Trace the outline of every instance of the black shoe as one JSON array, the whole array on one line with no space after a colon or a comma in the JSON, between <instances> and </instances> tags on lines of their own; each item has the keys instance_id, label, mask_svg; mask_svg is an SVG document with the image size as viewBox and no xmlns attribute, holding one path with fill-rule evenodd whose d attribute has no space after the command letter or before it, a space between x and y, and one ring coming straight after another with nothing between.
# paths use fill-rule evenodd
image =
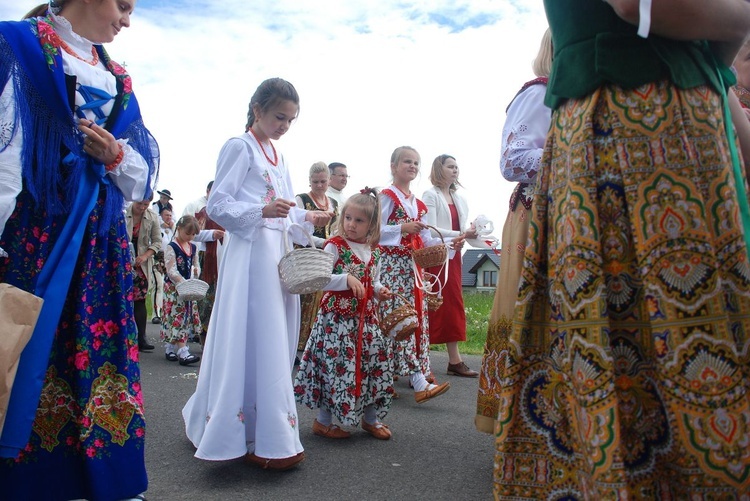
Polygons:
<instances>
[{"instance_id":1,"label":"black shoe","mask_svg":"<svg viewBox=\"0 0 750 501\"><path fill-rule=\"evenodd\" d=\"M171 361L171 362L178 361L178 357L176 353L172 352L173 353L165 353L166 360Z\"/></svg>"},{"instance_id":2,"label":"black shoe","mask_svg":"<svg viewBox=\"0 0 750 501\"><path fill-rule=\"evenodd\" d=\"M144 344L139 344L139 351L144 352L149 352L154 350L155 348L155 346L147 343L142 343Z\"/></svg>"},{"instance_id":3,"label":"black shoe","mask_svg":"<svg viewBox=\"0 0 750 501\"><path fill-rule=\"evenodd\" d=\"M192 354L189 354L189 355L183 358L179 358L179 364L183 366L186 366L200 361L200 357Z\"/></svg>"},{"instance_id":4,"label":"black shoe","mask_svg":"<svg viewBox=\"0 0 750 501\"><path fill-rule=\"evenodd\" d=\"M152 324L160 324L161 322L161 318L158 316L154 316L152 319Z\"/></svg>"}]
</instances>

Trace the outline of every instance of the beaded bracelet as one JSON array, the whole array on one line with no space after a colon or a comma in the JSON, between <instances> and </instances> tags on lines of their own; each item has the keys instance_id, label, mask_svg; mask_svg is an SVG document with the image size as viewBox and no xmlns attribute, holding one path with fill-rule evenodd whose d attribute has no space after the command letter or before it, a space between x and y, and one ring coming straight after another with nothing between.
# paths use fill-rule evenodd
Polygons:
<instances>
[{"instance_id":1,"label":"beaded bracelet","mask_svg":"<svg viewBox=\"0 0 750 501\"><path fill-rule=\"evenodd\" d=\"M121 162L124 156L124 152L123 148L121 144L118 144L119 148L119 151L114 161L110 163L105 165L105 169L108 173L109 172L115 169Z\"/></svg>"}]
</instances>

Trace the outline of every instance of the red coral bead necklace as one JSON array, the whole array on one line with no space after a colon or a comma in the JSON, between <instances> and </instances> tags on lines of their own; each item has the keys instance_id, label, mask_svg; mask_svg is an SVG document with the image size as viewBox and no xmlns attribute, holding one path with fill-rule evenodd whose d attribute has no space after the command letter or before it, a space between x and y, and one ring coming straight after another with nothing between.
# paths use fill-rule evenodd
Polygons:
<instances>
[{"instance_id":1,"label":"red coral bead necklace","mask_svg":"<svg viewBox=\"0 0 750 501\"><path fill-rule=\"evenodd\" d=\"M267 153L262 143L255 132L251 126L250 131L258 143L265 157L272 166L276 167L278 163L278 156L273 143L269 140L270 145L274 156L274 160L271 159Z\"/></svg>"}]
</instances>

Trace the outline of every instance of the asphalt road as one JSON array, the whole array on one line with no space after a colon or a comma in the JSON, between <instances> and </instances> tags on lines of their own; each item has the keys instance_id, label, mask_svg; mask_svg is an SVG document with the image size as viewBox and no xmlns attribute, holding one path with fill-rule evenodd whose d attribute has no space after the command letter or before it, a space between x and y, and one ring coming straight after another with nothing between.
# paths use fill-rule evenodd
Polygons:
<instances>
[{"instance_id":1,"label":"asphalt road","mask_svg":"<svg viewBox=\"0 0 750 501\"><path fill-rule=\"evenodd\" d=\"M478 380L445 375L448 355L444 352L432 352L433 371L440 382L450 381L452 387L447 393L423 404L416 403L404 378L394 384L401 398L395 400L385 421L394 435L390 441L377 440L361 430L355 430L350 439L334 440L313 435L311 427L317 412L298 405L301 441L307 458L297 468L283 472L262 470L242 461L209 462L193 458L194 448L185 435L180 411L195 388L199 366L185 367L165 359L162 345L158 341L158 326L149 324L147 331L148 339L158 347L152 353L141 353L142 386L147 420L146 460L150 486L145 496L149 501L182 500L487 500L492 498L493 437L476 431L473 422ZM468 365L477 371L482 359L477 356L463 356ZM190 343L191 352L201 354L201 345Z\"/></svg>"}]
</instances>

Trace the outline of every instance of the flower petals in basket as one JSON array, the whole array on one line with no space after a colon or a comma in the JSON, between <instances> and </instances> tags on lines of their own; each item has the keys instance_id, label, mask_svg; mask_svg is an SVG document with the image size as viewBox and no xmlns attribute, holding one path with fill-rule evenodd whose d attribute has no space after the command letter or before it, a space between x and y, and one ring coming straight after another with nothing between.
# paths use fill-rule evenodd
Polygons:
<instances>
[{"instance_id":1,"label":"flower petals in basket","mask_svg":"<svg viewBox=\"0 0 750 501\"><path fill-rule=\"evenodd\" d=\"M195 278L191 278L175 285L178 295L178 299L182 301L191 301L203 299L206 296L209 286L206 282Z\"/></svg>"},{"instance_id":2,"label":"flower petals in basket","mask_svg":"<svg viewBox=\"0 0 750 501\"><path fill-rule=\"evenodd\" d=\"M312 237L301 225L294 223L285 228L284 235L285 254L281 259L278 265L280 279L285 289L292 294L307 294L321 290L330 280L334 262L333 255L315 247ZM297 226L309 239L310 247L291 249L288 235L291 228Z\"/></svg>"},{"instance_id":3,"label":"flower petals in basket","mask_svg":"<svg viewBox=\"0 0 750 501\"><path fill-rule=\"evenodd\" d=\"M448 258L448 248L441 233L437 228L428 225L428 227L437 232L443 243L434 246L412 249L412 256L416 264L422 268L427 268L440 266L446 262Z\"/></svg>"},{"instance_id":4,"label":"flower petals in basket","mask_svg":"<svg viewBox=\"0 0 750 501\"><path fill-rule=\"evenodd\" d=\"M394 294L393 299L400 298L403 304L395 308L381 320L380 325L382 332L387 336L392 338L397 341L403 341L413 334L419 328L419 321L417 312L403 295L399 294Z\"/></svg>"}]
</instances>

